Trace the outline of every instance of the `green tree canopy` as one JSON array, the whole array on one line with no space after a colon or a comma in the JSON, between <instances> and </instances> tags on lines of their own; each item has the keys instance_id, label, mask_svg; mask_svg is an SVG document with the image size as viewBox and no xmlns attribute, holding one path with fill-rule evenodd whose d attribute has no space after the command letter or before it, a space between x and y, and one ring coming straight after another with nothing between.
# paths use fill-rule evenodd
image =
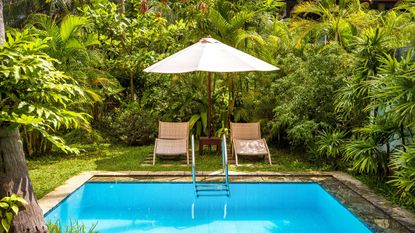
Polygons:
<instances>
[{"instance_id":1,"label":"green tree canopy","mask_svg":"<svg viewBox=\"0 0 415 233\"><path fill-rule=\"evenodd\" d=\"M0 124L3 126L16 127L19 125L27 125L32 129L40 132L58 147L65 151L72 151L69 147L65 146L63 142L59 137L51 135L49 132L64 127L68 128L73 127L88 126L88 115L84 113L76 111L76 106L71 106L75 99L84 99L85 95L82 89L77 86L77 82L73 79L56 69L54 65L58 61L50 57L41 50L47 47L48 39L41 40L36 38L27 31L7 33L7 40L0 49Z\"/></svg>"}]
</instances>

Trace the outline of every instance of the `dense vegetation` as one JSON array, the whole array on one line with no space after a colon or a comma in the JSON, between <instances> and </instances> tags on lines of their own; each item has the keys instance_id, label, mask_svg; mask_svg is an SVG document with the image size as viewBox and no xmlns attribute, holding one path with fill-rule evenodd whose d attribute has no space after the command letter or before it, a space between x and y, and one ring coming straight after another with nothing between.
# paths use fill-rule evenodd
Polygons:
<instances>
[{"instance_id":1,"label":"dense vegetation","mask_svg":"<svg viewBox=\"0 0 415 233\"><path fill-rule=\"evenodd\" d=\"M325 0L300 2L287 17L284 2L275 0L228 1L222 0L162 0L158 1L132 0L112 2L105 0L73 1L54 0L29 2L17 12L15 7L8 8L5 0L5 19L8 24L8 45L0 49L0 56L14 57L40 54L53 64L53 71L61 71L57 77L67 84L63 88L70 88L69 96L54 101L67 107L64 112L56 111L50 106L43 106L39 98L28 95L9 95L15 89L13 84L3 83L5 77L16 75L14 83L21 77L26 80L20 88L42 88L20 73L29 74L34 72L33 64L0 62L0 122L31 122L20 127L26 155L33 157L52 154L52 143L62 149L71 151L61 138L65 138L67 143L95 143L104 141L134 146L151 144L157 132L157 120L190 121L193 133L198 136L206 134L206 115L207 109L206 76L203 72L171 76L142 73L144 68L208 35L262 59L281 68L279 72L215 74L213 86L214 112L213 120L218 134L226 131L229 121L243 122L260 121L270 145L304 151L303 155L316 164L372 177L378 182L393 187L402 204L415 207L415 61L415 6L413 1L403 1L386 11L374 10L368 2L362 3L357 0ZM24 46L25 54L14 54L10 46ZM20 111L22 115L9 114L11 108ZM17 1L9 4L22 4L26 1Z\"/></svg>"}]
</instances>

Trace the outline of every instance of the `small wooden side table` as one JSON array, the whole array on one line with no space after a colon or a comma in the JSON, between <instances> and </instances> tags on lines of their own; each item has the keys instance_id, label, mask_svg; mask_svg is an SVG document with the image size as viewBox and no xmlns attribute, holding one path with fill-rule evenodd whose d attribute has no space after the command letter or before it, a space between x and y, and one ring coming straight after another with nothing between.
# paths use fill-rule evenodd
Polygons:
<instances>
[{"instance_id":1,"label":"small wooden side table","mask_svg":"<svg viewBox=\"0 0 415 233\"><path fill-rule=\"evenodd\" d=\"M199 155L201 155L202 154L204 145L207 145L208 147L209 152L210 150L212 145L215 145L218 153L221 153L221 139L217 137L200 137L199 142Z\"/></svg>"}]
</instances>

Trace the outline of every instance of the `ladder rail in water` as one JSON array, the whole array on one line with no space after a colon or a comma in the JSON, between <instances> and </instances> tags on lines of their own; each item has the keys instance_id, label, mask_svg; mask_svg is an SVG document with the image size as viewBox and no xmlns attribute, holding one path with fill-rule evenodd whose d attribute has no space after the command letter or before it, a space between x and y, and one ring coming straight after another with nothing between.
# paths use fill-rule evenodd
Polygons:
<instances>
[{"instance_id":1,"label":"ladder rail in water","mask_svg":"<svg viewBox=\"0 0 415 233\"><path fill-rule=\"evenodd\" d=\"M194 140L194 136L193 134L191 138L192 154L192 180L195 190L196 197L203 196L224 196L221 192L226 192L226 196L228 196L229 198L230 193L229 186L228 165L227 150L226 143L226 139L225 135L223 135L222 144L222 162L225 179L225 183L209 183L205 182L203 183L199 182L199 184L196 179L196 170L195 159ZM208 193L205 192L216 192L216 194Z\"/></svg>"},{"instance_id":2,"label":"ladder rail in water","mask_svg":"<svg viewBox=\"0 0 415 233\"><path fill-rule=\"evenodd\" d=\"M195 155L194 140L194 136L192 133L191 140L191 144L192 150L191 148L192 158L192 179L194 187L196 188L196 177L195 160Z\"/></svg>"}]
</instances>

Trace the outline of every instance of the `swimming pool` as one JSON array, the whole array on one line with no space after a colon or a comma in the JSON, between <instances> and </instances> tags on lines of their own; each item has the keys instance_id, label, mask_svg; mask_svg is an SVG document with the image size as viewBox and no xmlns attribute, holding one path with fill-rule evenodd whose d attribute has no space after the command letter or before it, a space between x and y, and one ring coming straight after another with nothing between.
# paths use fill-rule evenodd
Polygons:
<instances>
[{"instance_id":1,"label":"swimming pool","mask_svg":"<svg viewBox=\"0 0 415 233\"><path fill-rule=\"evenodd\" d=\"M369 228L343 206L317 183L230 183L231 194L229 198L225 196L195 198L193 183L118 183L104 182L100 183L88 182L81 187L52 210L46 214L46 220L54 222L58 219L63 226L76 221L89 225L97 224L95 229L102 233L155 232L249 232L258 233L281 232L310 233L317 232L321 233L330 232L352 232L356 233L371 232Z\"/></svg>"}]
</instances>

